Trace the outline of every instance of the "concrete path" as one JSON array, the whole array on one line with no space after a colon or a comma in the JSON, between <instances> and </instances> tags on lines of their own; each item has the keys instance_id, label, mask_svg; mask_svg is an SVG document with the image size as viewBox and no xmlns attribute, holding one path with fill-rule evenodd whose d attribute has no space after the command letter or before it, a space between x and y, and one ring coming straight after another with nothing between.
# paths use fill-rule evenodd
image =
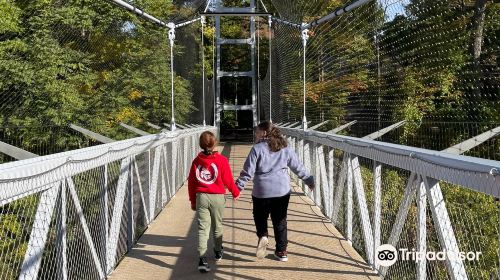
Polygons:
<instances>
[{"instance_id":1,"label":"concrete path","mask_svg":"<svg viewBox=\"0 0 500 280\"><path fill-rule=\"evenodd\" d=\"M200 274L197 270L197 245L195 212L191 211L187 193L187 186L183 187L152 224L134 247L121 262L109 278L116 279L228 279L378 279L376 275L340 234L303 193L295 186L290 202L288 216L288 233L289 237L288 254L289 262L279 262L273 259L274 245L274 236L270 235L270 244L267 258L258 261L255 256L255 248L257 241L252 214L251 185L246 188L237 202L228 199L224 217L224 242L225 254L223 260L215 264L211 254L209 260L212 271L206 274ZM251 146L242 144L226 144L222 153L229 158L234 176L238 175ZM269 219L269 233L272 234L272 225Z\"/></svg>"}]
</instances>

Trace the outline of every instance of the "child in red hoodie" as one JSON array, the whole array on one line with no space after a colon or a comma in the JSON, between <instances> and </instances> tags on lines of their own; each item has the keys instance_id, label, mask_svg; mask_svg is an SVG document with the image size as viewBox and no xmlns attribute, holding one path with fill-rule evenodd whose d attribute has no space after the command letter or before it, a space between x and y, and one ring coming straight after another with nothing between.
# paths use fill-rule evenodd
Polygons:
<instances>
[{"instance_id":1,"label":"child in red hoodie","mask_svg":"<svg viewBox=\"0 0 500 280\"><path fill-rule=\"evenodd\" d=\"M191 202L191 210L197 211L198 227L198 243L199 261L198 268L200 272L206 272L210 271L206 256L207 249L207 245L210 229L213 235L214 243L215 260L219 261L222 257L223 252L222 241L223 228L222 221L223 211L225 207L225 186L232 194L234 199L237 199L240 193L234 181L228 159L214 150L217 144L217 140L214 134L209 131L204 131L200 137L200 146L203 150L193 161L188 180L189 198Z\"/></svg>"}]
</instances>

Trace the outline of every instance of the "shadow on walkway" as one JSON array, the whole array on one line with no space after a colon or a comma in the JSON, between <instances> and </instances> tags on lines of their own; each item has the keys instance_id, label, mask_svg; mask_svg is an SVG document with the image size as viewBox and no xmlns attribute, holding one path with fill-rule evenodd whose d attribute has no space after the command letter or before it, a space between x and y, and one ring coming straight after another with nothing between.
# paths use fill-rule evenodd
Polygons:
<instances>
[{"instance_id":1,"label":"shadow on walkway","mask_svg":"<svg viewBox=\"0 0 500 280\"><path fill-rule=\"evenodd\" d=\"M250 279L378 279L376 275L362 259L348 244L326 218L318 215L319 211L313 204L299 189L295 188L291 198L288 223L289 229L289 262L279 262L273 259L274 239L271 235L267 258L260 260L255 259L255 247L257 240L252 214L251 193L251 185L242 193L241 199L235 202L228 196L224 218L224 242L225 254L223 260L216 264L213 259L212 241L209 242L209 261L212 271L206 274L200 274L197 270L197 228L194 211L190 211L186 185L178 193L150 226L131 252L127 254L110 278L118 279ZM251 146L226 144L220 153L229 158L233 171L233 175L238 175Z\"/></svg>"}]
</instances>

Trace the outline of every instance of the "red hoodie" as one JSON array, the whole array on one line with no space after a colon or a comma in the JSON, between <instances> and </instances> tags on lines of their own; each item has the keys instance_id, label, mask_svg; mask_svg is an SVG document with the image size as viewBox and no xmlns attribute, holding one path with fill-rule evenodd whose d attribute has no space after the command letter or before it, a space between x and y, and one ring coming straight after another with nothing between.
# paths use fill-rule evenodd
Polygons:
<instances>
[{"instance_id":1,"label":"red hoodie","mask_svg":"<svg viewBox=\"0 0 500 280\"><path fill-rule=\"evenodd\" d=\"M188 181L189 198L192 205L196 205L196 193L225 194L225 190L224 185L232 193L233 197L239 197L240 191L235 184L230 166L227 158L216 152L214 154L208 155L201 153L194 159L190 171Z\"/></svg>"}]
</instances>

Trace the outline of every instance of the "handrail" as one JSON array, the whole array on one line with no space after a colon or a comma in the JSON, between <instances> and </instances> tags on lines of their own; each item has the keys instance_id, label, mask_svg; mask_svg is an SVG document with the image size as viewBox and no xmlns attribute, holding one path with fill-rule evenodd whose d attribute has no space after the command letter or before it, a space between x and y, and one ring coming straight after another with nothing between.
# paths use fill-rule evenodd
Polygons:
<instances>
[{"instance_id":1,"label":"handrail","mask_svg":"<svg viewBox=\"0 0 500 280\"><path fill-rule=\"evenodd\" d=\"M460 155L455 155L443 152L383 142L340 135L334 135L322 132L312 131L305 131L301 129L295 129L280 127L283 133L290 136L299 137L350 153L371 159L379 162L411 171L437 179L446 181L457 184L500 198L500 162L492 160ZM449 170L462 171L457 173Z\"/></svg>"},{"instance_id":2,"label":"handrail","mask_svg":"<svg viewBox=\"0 0 500 280\"><path fill-rule=\"evenodd\" d=\"M176 193L183 184L189 172L191 162L198 152L197 137L205 130L217 131L216 127L198 127L180 131L160 133L71 151L7 163L0 165L0 207L19 201L23 211L30 211L33 220L32 224L22 221L21 225L31 232L27 240L16 236L9 238L25 246L24 259L10 261L9 265L20 268L18 276L20 280L37 279L40 271L46 269L43 261L46 254L56 253L61 262L52 269L65 280L72 269L68 268L69 250L59 250L82 245L74 240L80 240L84 242L90 258L88 265L97 271L99 279L104 279L117 266L117 261L124 253L119 244L122 235L122 222L126 222L126 240L129 250L137 240L136 231L148 226ZM77 226L83 230L76 233L68 234L67 228ZM140 209L142 219L137 219L133 212L135 208ZM57 240L52 240L48 234L52 231L57 233ZM6 248L1 254L12 254L12 248ZM16 218L19 212L2 213ZM90 211L92 207L98 207L100 215ZM93 236L100 235L102 241L96 241ZM55 224L50 222L56 220Z\"/></svg>"},{"instance_id":3,"label":"handrail","mask_svg":"<svg viewBox=\"0 0 500 280\"><path fill-rule=\"evenodd\" d=\"M170 132L165 132L153 135L144 136L91 147L18 161L5 163L0 165L0 205L7 203L14 198L35 192L43 191L45 186L71 176L90 170L99 166L137 154L172 141L181 135L186 136L206 130L215 130L215 127L206 127L204 128L196 128L183 130L182 133L178 131Z\"/></svg>"}]
</instances>

